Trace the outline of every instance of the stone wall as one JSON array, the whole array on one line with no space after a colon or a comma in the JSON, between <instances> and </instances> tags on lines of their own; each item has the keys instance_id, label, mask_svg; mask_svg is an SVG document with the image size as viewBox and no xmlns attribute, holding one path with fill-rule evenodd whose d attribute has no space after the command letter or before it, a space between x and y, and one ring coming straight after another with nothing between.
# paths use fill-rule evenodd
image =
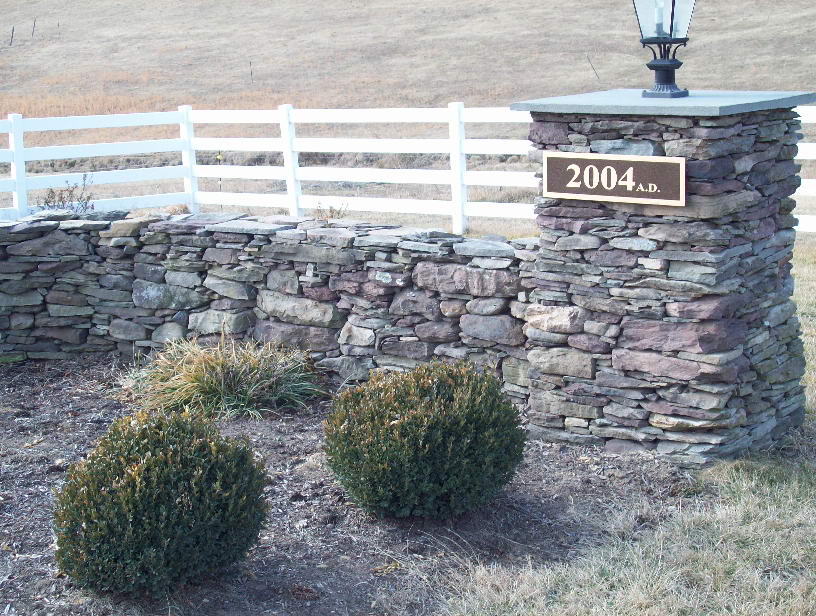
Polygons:
<instances>
[{"instance_id":1,"label":"stone wall","mask_svg":"<svg viewBox=\"0 0 816 616\"><path fill-rule=\"evenodd\" d=\"M804 418L803 349L792 295L793 195L800 182L795 158L799 124L792 111L780 110L715 118L650 118L535 114L530 137L539 149L679 156L687 157L689 204L683 208L540 199L537 208L540 238L471 240L437 230L409 229L342 219L326 221L282 216L257 218L216 214L112 220L73 220L66 214L0 225L0 361L61 358L87 351L148 352L176 338L218 336L221 331L308 349L319 366L349 381L364 380L372 368L407 369L432 358L469 360L500 376L509 395L526 409L534 435L551 440L601 445L614 450L649 449L683 464L698 465L713 457L770 445Z\"/></svg>"},{"instance_id":2,"label":"stone wall","mask_svg":"<svg viewBox=\"0 0 816 616\"><path fill-rule=\"evenodd\" d=\"M282 216L259 219L225 215L208 215L140 218L111 221L72 220L58 214L46 219L0 224L0 360L55 359L90 351L148 352L173 339L192 336L245 335L310 350L320 367L335 372L344 379L361 380L374 368L406 369L433 358L468 359L503 378L507 392L521 405L527 399L527 367L523 316L538 249L538 238L503 241L469 240L440 231L391 227L350 220L323 221Z\"/></svg>"},{"instance_id":3,"label":"stone wall","mask_svg":"<svg viewBox=\"0 0 816 616\"><path fill-rule=\"evenodd\" d=\"M613 447L622 445L618 439L694 464L713 456L770 445L791 426L802 424L805 398L800 381L804 371L803 347L792 297L791 257L795 238L792 195L801 183L795 161L800 124L790 109L711 118L659 118L533 114L531 137L537 148L579 152L678 156L687 158L689 204L683 208L541 199L536 210L542 231L540 257L536 263L536 289L529 295L535 304L527 310L531 371L530 418L548 438L597 444L602 437Z\"/></svg>"}]
</instances>

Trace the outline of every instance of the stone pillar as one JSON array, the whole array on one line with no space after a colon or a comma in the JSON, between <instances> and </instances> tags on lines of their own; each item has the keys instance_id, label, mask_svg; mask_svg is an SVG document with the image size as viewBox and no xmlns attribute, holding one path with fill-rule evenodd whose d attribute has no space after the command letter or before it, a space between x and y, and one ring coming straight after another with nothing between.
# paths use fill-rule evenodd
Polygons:
<instances>
[{"instance_id":1,"label":"stone pillar","mask_svg":"<svg viewBox=\"0 0 816 616\"><path fill-rule=\"evenodd\" d=\"M542 245L536 265L536 288L526 314L531 370L530 420L543 438L576 443L604 444L610 450L652 449L685 465L701 465L713 458L770 446L788 430L803 422L805 397L801 381L805 366L801 333L792 296L791 260L795 235L794 194L801 182L795 158L801 125L792 107L816 99L805 93L734 93L733 100L713 102L703 91L675 101L641 99L637 90L522 102L512 107L532 111L531 139L536 149L687 158L687 206L675 207L539 198L536 210Z\"/></svg>"}]
</instances>

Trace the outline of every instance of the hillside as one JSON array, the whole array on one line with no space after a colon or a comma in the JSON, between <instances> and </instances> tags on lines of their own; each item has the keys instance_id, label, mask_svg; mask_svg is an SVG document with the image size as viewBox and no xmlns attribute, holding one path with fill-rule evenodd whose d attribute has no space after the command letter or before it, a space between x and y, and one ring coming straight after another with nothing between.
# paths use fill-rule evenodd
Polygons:
<instances>
[{"instance_id":1,"label":"hillside","mask_svg":"<svg viewBox=\"0 0 816 616\"><path fill-rule=\"evenodd\" d=\"M286 102L302 107L434 106L460 99L469 105L502 105L520 99L616 87L636 87L649 85L648 52L639 48L636 21L629 1L590 0L582 2L497 3L480 0L419 1L408 3L351 0L299 2L293 0L228 2L112 2L108 0L34 0L23 3L4 0L0 55L0 113L17 112L32 116L168 109L180 104L227 107L267 107ZM816 6L808 0L793 0L783 5L766 0L750 3L721 0L699 0L690 47L679 54L686 63L678 78L682 86L711 89L816 89L812 59L816 50ZM12 46L8 46L12 25L16 28Z\"/></svg>"}]
</instances>

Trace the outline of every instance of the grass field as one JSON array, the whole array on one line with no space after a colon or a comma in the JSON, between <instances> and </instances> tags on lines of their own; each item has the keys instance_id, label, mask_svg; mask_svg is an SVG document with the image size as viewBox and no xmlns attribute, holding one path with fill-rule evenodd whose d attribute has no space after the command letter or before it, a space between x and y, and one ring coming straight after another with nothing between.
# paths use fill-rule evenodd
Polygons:
<instances>
[{"instance_id":1,"label":"grass field","mask_svg":"<svg viewBox=\"0 0 816 616\"><path fill-rule=\"evenodd\" d=\"M436 106L458 99L469 105L499 106L521 99L615 87L640 87L652 79L643 65L650 54L641 48L631 3L590 0L582 2L494 3L483 0L419 1L408 3L350 0L309 2L251 0L238 4L208 0L175 4L153 0L132 4L90 0L4 2L0 62L0 111L37 115L169 109L181 104L245 108L266 107L286 102L302 107ZM816 6L807 0L784 3L763 2L747 4L722 0L699 1L691 32L691 45L680 54L686 65L680 73L681 83L692 88L801 90L816 86L809 58L815 49ZM14 44L7 46L12 25L15 29Z\"/></svg>"},{"instance_id":2,"label":"grass field","mask_svg":"<svg viewBox=\"0 0 816 616\"><path fill-rule=\"evenodd\" d=\"M517 569L481 565L473 567L455 582L457 588L442 613L451 616L587 616L744 615L785 616L813 614L816 609L816 506L816 478L814 471L812 427L802 441L795 461L777 457L722 465L704 474L703 480L712 482L719 494L702 505L677 513L655 529L644 530L631 526L567 564L542 568L528 567Z\"/></svg>"},{"instance_id":3,"label":"grass field","mask_svg":"<svg viewBox=\"0 0 816 616\"><path fill-rule=\"evenodd\" d=\"M429 1L396 4L380 0L300 3L293 0L229 2L166 3L154 0L133 4L88 0L12 2L5 0L0 37L0 116L12 112L40 116L167 110L189 103L198 108L271 108L282 103L318 108L440 106L459 99L469 106L504 106L516 100L602 89L649 85L652 75L643 65L650 55L640 47L631 3L600 0L572 3L499 4L473 0ZM816 77L810 61L816 48L816 6L807 0L794 0L783 7L769 1L747 5L721 0L698 2L690 46L680 53L685 65L678 75L681 84L696 89L816 89ZM33 135L28 145L59 142L86 142L176 136L170 127L129 131L115 130ZM445 198L446 188L358 186L348 189L323 183L304 190L313 194L355 194ZM343 127L343 136L445 136L446 126L380 126ZM506 127L475 125L469 135L525 138L525 126ZM112 191L98 189L99 197L147 194L153 187L120 185ZM210 127L200 136L239 135L237 127ZM300 134L342 134L336 127L311 126ZM503 197L495 191L476 188L476 198L492 201ZM273 189L269 183L243 183L243 188L264 193ZM801 213L816 213L815 199L801 203ZM264 134L270 127L243 127L250 134ZM100 161L102 168L117 168L122 160ZM807 168L804 175L816 178L816 170ZM816 138L816 127L809 128L810 138Z\"/></svg>"}]
</instances>

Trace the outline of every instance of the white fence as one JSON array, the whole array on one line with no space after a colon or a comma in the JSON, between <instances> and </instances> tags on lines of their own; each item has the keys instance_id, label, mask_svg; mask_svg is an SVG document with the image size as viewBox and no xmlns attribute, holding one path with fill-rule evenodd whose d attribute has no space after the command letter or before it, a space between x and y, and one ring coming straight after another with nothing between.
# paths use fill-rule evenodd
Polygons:
<instances>
[{"instance_id":1,"label":"white fence","mask_svg":"<svg viewBox=\"0 0 816 616\"><path fill-rule=\"evenodd\" d=\"M469 216L533 218L533 204L468 201L468 186L514 187L536 189L540 183L533 172L468 170L467 155L526 155L531 147L527 140L466 138L466 127L468 123L529 124L529 114L501 108L465 108L462 103L451 103L448 108L300 110L284 104L276 110L194 110L186 105L173 112L42 118L25 118L15 113L0 121L0 133L9 133L9 149L0 149L0 163L10 163L10 176L0 179L0 192L12 192L12 207L0 209L0 219L13 220L30 213L28 191L82 183L84 173L26 174L26 162L172 152L181 154L181 165L88 172L87 177L95 185L175 179L183 181L183 191L130 197L94 199L97 211L123 210L185 204L194 212L202 204L284 208L294 215L300 215L304 208L341 207L351 210L446 215L451 217L454 232L465 232ZM448 139L393 139L297 137L296 126L304 124L370 124L375 123L448 124ZM25 134L37 132L153 126L160 125L179 125L179 138L41 147L25 147ZM450 162L448 169L388 169L357 167L300 166L299 153L338 153L447 154ZM319 195L303 195L301 189L301 181L439 185L450 185L451 200ZM284 166L208 165L196 164L197 151L281 152ZM197 124L266 124L279 126L280 138L206 138L194 136ZM286 182L286 194L199 191L199 178L274 180ZM799 160L816 160L816 143L800 144ZM816 179L805 179L798 195L816 196ZM816 106L797 109L806 123L816 123ZM803 221L804 230L816 230L816 224Z\"/></svg>"}]
</instances>

